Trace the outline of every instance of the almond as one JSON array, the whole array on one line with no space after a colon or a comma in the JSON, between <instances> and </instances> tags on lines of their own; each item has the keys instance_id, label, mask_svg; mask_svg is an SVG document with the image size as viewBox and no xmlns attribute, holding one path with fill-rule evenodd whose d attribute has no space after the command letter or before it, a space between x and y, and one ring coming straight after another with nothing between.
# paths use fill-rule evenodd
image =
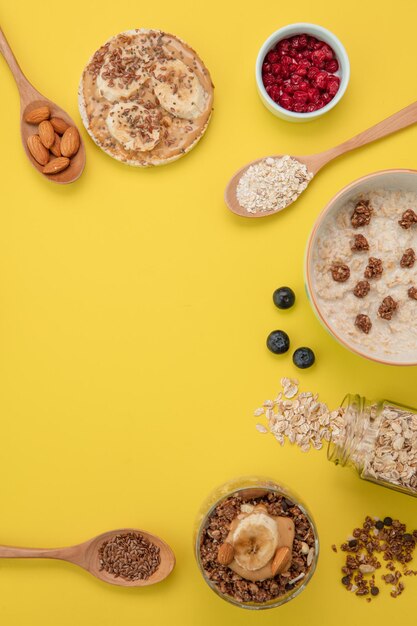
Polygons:
<instances>
[{"instance_id":1,"label":"almond","mask_svg":"<svg viewBox=\"0 0 417 626\"><path fill-rule=\"evenodd\" d=\"M60 147L61 139L57 133L54 133L54 142L52 146L50 148L51 153L56 157L60 157L61 156L61 152Z\"/></svg>"},{"instance_id":2,"label":"almond","mask_svg":"<svg viewBox=\"0 0 417 626\"><path fill-rule=\"evenodd\" d=\"M57 157L59 158L52 159L42 170L44 174L55 174L64 170L68 167L70 163L70 159L66 157Z\"/></svg>"},{"instance_id":3,"label":"almond","mask_svg":"<svg viewBox=\"0 0 417 626\"><path fill-rule=\"evenodd\" d=\"M281 573L287 568L291 561L292 556L292 552L286 545L277 549L271 564L271 568L272 576L274 576L279 573Z\"/></svg>"},{"instance_id":4,"label":"almond","mask_svg":"<svg viewBox=\"0 0 417 626\"><path fill-rule=\"evenodd\" d=\"M50 111L48 106L44 106L33 109L25 114L24 119L26 123L33 124L38 124L43 121L49 119L50 115Z\"/></svg>"},{"instance_id":5,"label":"almond","mask_svg":"<svg viewBox=\"0 0 417 626\"><path fill-rule=\"evenodd\" d=\"M224 542L220 547L218 551L217 560L219 564L224 565L229 565L233 561L234 555L234 548L229 542Z\"/></svg>"},{"instance_id":6,"label":"almond","mask_svg":"<svg viewBox=\"0 0 417 626\"><path fill-rule=\"evenodd\" d=\"M69 128L69 124L66 123L62 118L52 117L50 121L54 129L59 135L63 135L68 128Z\"/></svg>"},{"instance_id":7,"label":"almond","mask_svg":"<svg viewBox=\"0 0 417 626\"><path fill-rule=\"evenodd\" d=\"M51 123L46 119L39 124L38 131L40 139L44 146L48 149L52 146L55 140L55 133Z\"/></svg>"},{"instance_id":8,"label":"almond","mask_svg":"<svg viewBox=\"0 0 417 626\"><path fill-rule=\"evenodd\" d=\"M49 160L49 152L45 146L41 142L39 135L30 135L27 140L27 145L30 152L34 159L41 165L46 165Z\"/></svg>"},{"instance_id":9,"label":"almond","mask_svg":"<svg viewBox=\"0 0 417 626\"><path fill-rule=\"evenodd\" d=\"M80 144L80 137L77 129L73 126L68 128L64 133L61 140L61 151L62 155L67 157L71 157L76 154L79 148Z\"/></svg>"}]
</instances>

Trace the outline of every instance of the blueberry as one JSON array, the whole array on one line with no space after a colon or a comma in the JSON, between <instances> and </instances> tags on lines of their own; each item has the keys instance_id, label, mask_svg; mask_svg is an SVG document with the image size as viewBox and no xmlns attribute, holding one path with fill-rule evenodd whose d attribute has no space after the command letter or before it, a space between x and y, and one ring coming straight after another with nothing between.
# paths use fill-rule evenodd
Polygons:
<instances>
[{"instance_id":1,"label":"blueberry","mask_svg":"<svg viewBox=\"0 0 417 626\"><path fill-rule=\"evenodd\" d=\"M293 355L293 361L295 365L299 368L304 369L311 367L315 361L315 357L314 353L310 348L306 347L301 347L296 350Z\"/></svg>"},{"instance_id":2,"label":"blueberry","mask_svg":"<svg viewBox=\"0 0 417 626\"><path fill-rule=\"evenodd\" d=\"M276 306L281 309L287 309L293 306L295 302L295 295L292 289L288 287L280 287L274 291L273 296L273 301Z\"/></svg>"},{"instance_id":3,"label":"blueberry","mask_svg":"<svg viewBox=\"0 0 417 626\"><path fill-rule=\"evenodd\" d=\"M278 330L274 330L268 335L267 342L267 346L269 350L275 354L280 354L284 353L288 351L290 345L290 341L288 335L284 331Z\"/></svg>"}]
</instances>

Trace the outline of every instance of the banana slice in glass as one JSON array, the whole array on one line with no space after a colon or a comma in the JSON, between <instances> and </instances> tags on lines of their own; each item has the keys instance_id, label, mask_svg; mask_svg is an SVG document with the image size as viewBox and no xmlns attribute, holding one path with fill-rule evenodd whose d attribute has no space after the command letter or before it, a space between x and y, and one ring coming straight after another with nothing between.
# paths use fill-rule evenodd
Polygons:
<instances>
[{"instance_id":1,"label":"banana slice in glass","mask_svg":"<svg viewBox=\"0 0 417 626\"><path fill-rule=\"evenodd\" d=\"M114 138L127 150L146 152L151 150L159 143L161 129L158 121L152 111L135 102L119 102L112 106L107 117L106 122L109 131Z\"/></svg>"},{"instance_id":2,"label":"banana slice in glass","mask_svg":"<svg viewBox=\"0 0 417 626\"><path fill-rule=\"evenodd\" d=\"M276 521L267 514L262 512L255 512L250 514L239 522L236 529L233 534L234 557L237 563L243 568L250 571L258 570L267 564L273 557L278 544L278 533Z\"/></svg>"},{"instance_id":3,"label":"banana slice in glass","mask_svg":"<svg viewBox=\"0 0 417 626\"><path fill-rule=\"evenodd\" d=\"M152 72L152 79L154 88L154 92L159 101L161 106L173 116L189 120L193 120L199 117L204 111L207 105L207 95L196 74L189 67L179 60L170 60L163 63L158 62Z\"/></svg>"}]
</instances>

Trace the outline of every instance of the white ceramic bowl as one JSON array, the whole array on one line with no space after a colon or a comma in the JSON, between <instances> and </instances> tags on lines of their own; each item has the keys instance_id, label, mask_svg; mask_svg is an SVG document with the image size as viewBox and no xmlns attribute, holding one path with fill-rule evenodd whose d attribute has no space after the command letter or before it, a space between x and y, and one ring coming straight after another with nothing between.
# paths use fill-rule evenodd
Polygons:
<instances>
[{"instance_id":1,"label":"white ceramic bowl","mask_svg":"<svg viewBox=\"0 0 417 626\"><path fill-rule=\"evenodd\" d=\"M340 334L329 321L321 308L315 285L313 262L315 246L328 217L335 214L351 199L378 189L395 190L412 192L417 194L417 171L405 169L392 169L377 172L363 177L346 186L332 198L317 219L310 235L306 250L305 263L305 281L307 293L314 312L323 325L338 342L353 352L368 359L387 365L400 365L404 366L417 365L417 345L410 345L409 351L389 355L372 351L365 346L360 346L350 343L348 339Z\"/></svg>"},{"instance_id":2,"label":"white ceramic bowl","mask_svg":"<svg viewBox=\"0 0 417 626\"><path fill-rule=\"evenodd\" d=\"M265 42L260 49L256 62L256 81L259 94L266 107L275 115L285 120L295 122L305 122L314 120L328 112L340 101L346 90L350 76L350 66L348 57L345 48L337 37L327 29L320 26L308 23L296 23L282 27L273 33ZM336 74L340 79L340 83L339 90L331 101L321 109L308 113L299 113L286 110L275 102L267 93L262 80L262 66L266 55L279 41L295 35L304 33L313 36L329 45L333 50L339 63L339 69Z\"/></svg>"}]
</instances>

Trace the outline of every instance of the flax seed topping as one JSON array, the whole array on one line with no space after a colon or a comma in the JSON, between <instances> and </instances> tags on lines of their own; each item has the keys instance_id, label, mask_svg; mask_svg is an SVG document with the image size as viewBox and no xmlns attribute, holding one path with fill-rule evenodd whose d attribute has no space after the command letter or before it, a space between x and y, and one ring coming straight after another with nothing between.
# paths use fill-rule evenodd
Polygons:
<instances>
[{"instance_id":1,"label":"flax seed topping","mask_svg":"<svg viewBox=\"0 0 417 626\"><path fill-rule=\"evenodd\" d=\"M79 96L80 111L86 128L96 143L111 156L126 163L142 167L162 164L179 158L193 147L205 131L212 111L213 87L208 71L197 55L189 46L173 35L161 31L141 29L122 33L112 38L95 53L85 69L80 83Z\"/></svg>"}]
</instances>

